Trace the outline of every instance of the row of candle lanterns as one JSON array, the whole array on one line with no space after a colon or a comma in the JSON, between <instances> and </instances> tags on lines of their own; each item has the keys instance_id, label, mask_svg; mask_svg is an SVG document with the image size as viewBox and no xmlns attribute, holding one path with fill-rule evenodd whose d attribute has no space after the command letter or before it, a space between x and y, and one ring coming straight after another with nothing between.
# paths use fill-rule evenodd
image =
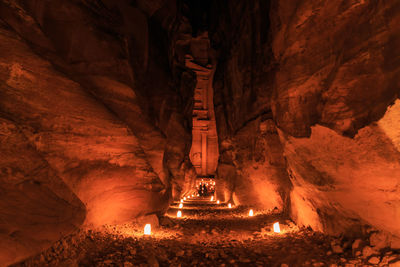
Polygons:
<instances>
[{"instance_id":1,"label":"row of candle lanterns","mask_svg":"<svg viewBox=\"0 0 400 267\"><path fill-rule=\"evenodd\" d=\"M144 235L151 235L151 224L146 224L144 228ZM280 233L280 227L279 222L277 222L273 224L273 231L276 233ZM180 211L177 212L177 217L181 217L182 216L182 212ZM251 209L250 211L252 211ZM250 216L252 216L251 214Z\"/></svg>"},{"instance_id":2,"label":"row of candle lanterns","mask_svg":"<svg viewBox=\"0 0 400 267\"><path fill-rule=\"evenodd\" d=\"M280 229L279 222L277 222L273 224L273 231L277 233L281 232L280 231ZM253 209L250 209L248 215L249 217L253 217L254 216L254 212ZM177 213L177 217L179 218L182 217L182 212L179 210ZM180 201L179 208L182 208L183 206L183 200L186 200L185 196L184 199ZM232 204L230 203L228 203L228 208L232 208ZM214 196L211 196L210 201L214 201ZM220 204L220 200L217 200L216 204ZM188 196L189 198L191 197L189 196Z\"/></svg>"},{"instance_id":3,"label":"row of candle lanterns","mask_svg":"<svg viewBox=\"0 0 400 267\"><path fill-rule=\"evenodd\" d=\"M144 228L144 235L151 235L151 226L150 224L146 224ZM279 222L277 222L273 224L273 231L276 233L280 233L280 227ZM254 216L254 212L253 209L250 209L248 215L250 217ZM182 216L182 212L183 211L179 210L177 212L177 218L181 218ZM185 198L182 201L182 198L179 205L180 210L182 207L183 209L183 201ZM232 208L232 204L230 203L228 203L228 208ZM211 198L211 201L215 200L214 199L213 195ZM218 199L217 204L220 204L220 202Z\"/></svg>"}]
</instances>

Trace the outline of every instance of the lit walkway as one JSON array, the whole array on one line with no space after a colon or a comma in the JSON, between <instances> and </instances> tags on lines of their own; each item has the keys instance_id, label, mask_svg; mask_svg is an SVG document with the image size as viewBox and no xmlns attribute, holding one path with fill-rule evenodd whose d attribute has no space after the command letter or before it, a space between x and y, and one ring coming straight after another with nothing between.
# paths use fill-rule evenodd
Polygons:
<instances>
[{"instance_id":1,"label":"lit walkway","mask_svg":"<svg viewBox=\"0 0 400 267\"><path fill-rule=\"evenodd\" d=\"M228 208L226 204L217 204L206 199L197 198L189 200L183 202L183 207L179 209L179 203L174 203L167 212L166 216L160 219L161 227L153 229L151 236L143 236L143 229L132 224L115 227L106 227L98 231L84 232L64 240L58 243L43 254L25 262L22 266L151 266L292 266L346 266L361 266L368 261L359 257L354 257L351 248L344 248L344 252L336 254L332 252L331 243L340 241L306 229L298 229L295 225L280 214L275 214L254 210L254 216L248 216L249 208L243 206ZM272 226L276 222L280 223L281 233L274 232ZM386 255L386 259L395 259L399 255ZM176 217L178 209L183 213L181 218Z\"/></svg>"}]
</instances>

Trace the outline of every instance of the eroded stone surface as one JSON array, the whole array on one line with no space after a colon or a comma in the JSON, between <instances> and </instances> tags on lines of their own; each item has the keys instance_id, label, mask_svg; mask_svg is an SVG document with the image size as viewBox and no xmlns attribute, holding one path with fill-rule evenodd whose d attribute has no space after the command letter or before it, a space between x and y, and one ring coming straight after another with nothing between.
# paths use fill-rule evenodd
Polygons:
<instances>
[{"instance_id":1,"label":"eroded stone surface","mask_svg":"<svg viewBox=\"0 0 400 267\"><path fill-rule=\"evenodd\" d=\"M0 142L1 146L0 169L0 241L0 265L7 265L22 259L47 248L56 240L69 233L78 229L85 218L85 206L49 165L49 164L31 144L25 134L25 130L9 120L1 118L0 123Z\"/></svg>"},{"instance_id":2,"label":"eroded stone surface","mask_svg":"<svg viewBox=\"0 0 400 267\"><path fill-rule=\"evenodd\" d=\"M400 229L394 222L399 220L398 208L399 202L399 158L397 126L398 96L399 84L394 77L399 75L400 67L398 63L400 56L397 49L400 12L398 3L377 3L369 1L350 1L322 2L302 1L296 8L287 1L281 1L272 7L275 12L271 14L273 42L272 49L279 66L276 75L272 105L273 115L278 127L293 187L291 194L292 214L299 224L310 224L313 228L333 233L340 233L350 228L350 232L358 231L353 226L366 223L399 236Z\"/></svg>"}]
</instances>

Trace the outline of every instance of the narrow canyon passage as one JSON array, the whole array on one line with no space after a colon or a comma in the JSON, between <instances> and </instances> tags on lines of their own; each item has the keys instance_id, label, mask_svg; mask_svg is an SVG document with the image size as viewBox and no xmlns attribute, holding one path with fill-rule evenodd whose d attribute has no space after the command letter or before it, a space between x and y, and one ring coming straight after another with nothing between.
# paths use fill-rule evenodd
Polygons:
<instances>
[{"instance_id":1,"label":"narrow canyon passage","mask_svg":"<svg viewBox=\"0 0 400 267\"><path fill-rule=\"evenodd\" d=\"M400 0L350 0L319 1L311 0L0 0L0 266L262 266L379 266L400 267Z\"/></svg>"}]
</instances>

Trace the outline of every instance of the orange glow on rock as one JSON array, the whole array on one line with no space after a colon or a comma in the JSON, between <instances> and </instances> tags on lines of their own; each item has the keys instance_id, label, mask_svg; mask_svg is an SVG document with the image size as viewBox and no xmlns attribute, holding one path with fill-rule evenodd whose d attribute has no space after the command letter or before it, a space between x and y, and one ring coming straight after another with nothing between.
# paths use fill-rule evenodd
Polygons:
<instances>
[{"instance_id":1,"label":"orange glow on rock","mask_svg":"<svg viewBox=\"0 0 400 267\"><path fill-rule=\"evenodd\" d=\"M146 224L144 228L144 235L151 235L151 224Z\"/></svg>"},{"instance_id":2,"label":"orange glow on rock","mask_svg":"<svg viewBox=\"0 0 400 267\"><path fill-rule=\"evenodd\" d=\"M280 229L279 222L277 222L273 224L273 229L275 233L280 233Z\"/></svg>"}]
</instances>

